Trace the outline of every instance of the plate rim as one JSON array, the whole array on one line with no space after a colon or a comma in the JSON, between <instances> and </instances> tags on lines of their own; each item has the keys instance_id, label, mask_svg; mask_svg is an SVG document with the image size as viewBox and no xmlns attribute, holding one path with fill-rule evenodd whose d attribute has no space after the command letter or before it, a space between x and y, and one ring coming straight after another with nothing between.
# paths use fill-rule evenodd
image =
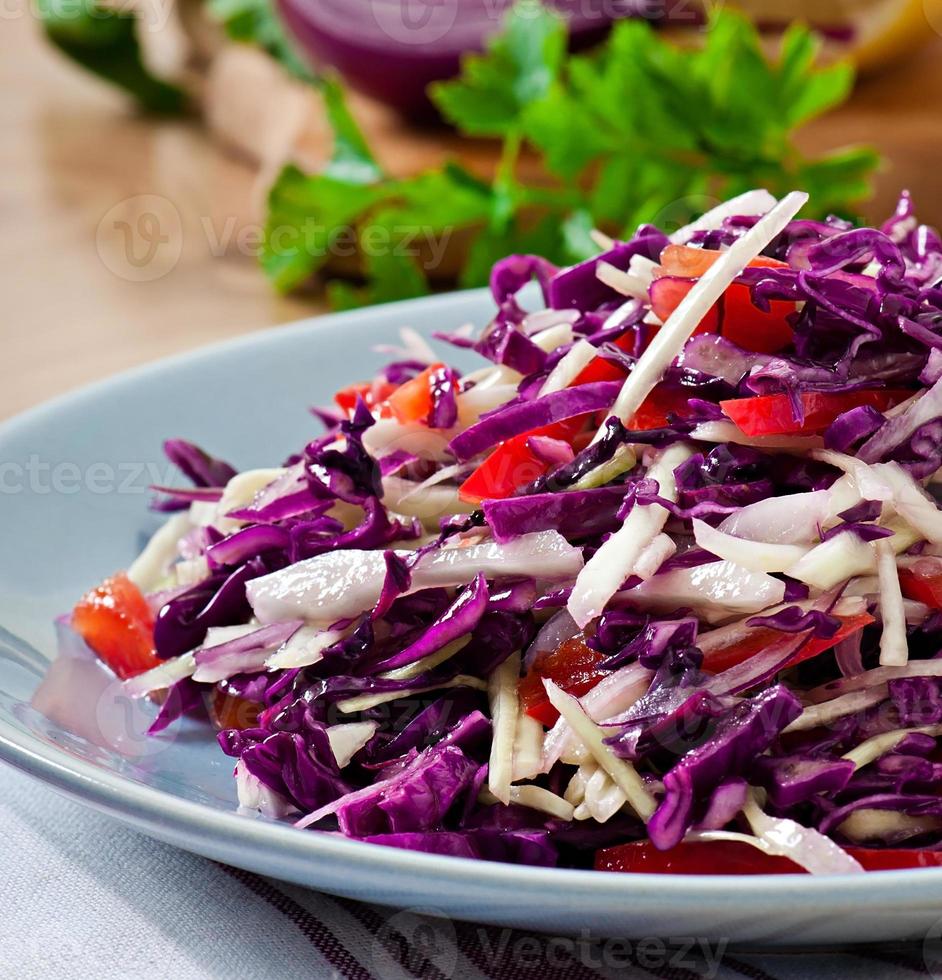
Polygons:
<instances>
[{"instance_id":1,"label":"plate rim","mask_svg":"<svg viewBox=\"0 0 942 980\"><path fill-rule=\"evenodd\" d=\"M868 888L860 889L860 875L665 875L526 866L433 854L362 842L324 833L299 831L290 825L247 816L183 798L79 758L0 717L0 759L57 790L136 824L135 818L160 820L161 826L197 837L210 833L258 854L274 846L284 855L313 863L321 856L381 875L417 873L434 876L452 885L481 888L565 886L575 897L592 895L593 904L608 900L614 903L640 893L656 893L659 900L683 902L727 902L730 898L777 904L792 898L826 900L832 912L850 912L877 904L889 911L923 907L928 902L942 900L942 867L867 873ZM392 311L403 315L490 297L485 286L342 312L318 314L224 339L140 364L69 390L0 422L0 450L4 441L64 410L80 410L88 399L220 352L236 352L301 331L318 331Z\"/></svg>"}]
</instances>

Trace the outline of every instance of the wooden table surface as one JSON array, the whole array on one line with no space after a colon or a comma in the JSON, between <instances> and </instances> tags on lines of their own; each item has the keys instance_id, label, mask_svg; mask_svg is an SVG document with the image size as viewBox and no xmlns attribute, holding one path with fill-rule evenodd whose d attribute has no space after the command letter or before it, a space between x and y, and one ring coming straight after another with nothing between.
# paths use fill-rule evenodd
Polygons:
<instances>
[{"instance_id":1,"label":"wooden table surface","mask_svg":"<svg viewBox=\"0 0 942 980\"><path fill-rule=\"evenodd\" d=\"M37 23L25 13L0 20L0 217L0 291L3 315L0 325L0 417L7 416L54 395L132 365L258 328L316 313L323 307L317 296L279 297L271 291L252 256L258 230L259 190L253 170L220 150L194 121L154 121L134 115L122 97L66 63L43 43ZM892 207L898 188L906 185L916 194L924 220L942 224L942 113L938 109L942 83L942 39L887 74L861 83L852 103L807 132L805 142L816 149L858 140L876 143L889 161L867 216L878 219Z\"/></svg>"}]
</instances>

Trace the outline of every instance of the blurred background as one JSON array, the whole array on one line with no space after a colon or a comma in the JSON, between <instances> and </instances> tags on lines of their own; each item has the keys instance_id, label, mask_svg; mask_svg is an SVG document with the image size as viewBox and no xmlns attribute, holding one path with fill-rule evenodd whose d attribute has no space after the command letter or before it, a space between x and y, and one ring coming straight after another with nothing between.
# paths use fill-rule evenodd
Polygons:
<instances>
[{"instance_id":1,"label":"blurred background","mask_svg":"<svg viewBox=\"0 0 942 980\"><path fill-rule=\"evenodd\" d=\"M597 247L592 228L617 237L647 220L675 227L724 197L751 186L809 189L814 214L843 213L879 223L892 212L901 188L911 189L922 221L942 224L942 185L937 174L942 143L942 0L830 0L707 4L685 0L339 0L5 0L0 15L0 145L2 152L0 273L5 312L0 418L128 366L261 327L335 309L486 283L490 262L511 251L537 251L560 263L576 261Z\"/></svg>"}]
</instances>

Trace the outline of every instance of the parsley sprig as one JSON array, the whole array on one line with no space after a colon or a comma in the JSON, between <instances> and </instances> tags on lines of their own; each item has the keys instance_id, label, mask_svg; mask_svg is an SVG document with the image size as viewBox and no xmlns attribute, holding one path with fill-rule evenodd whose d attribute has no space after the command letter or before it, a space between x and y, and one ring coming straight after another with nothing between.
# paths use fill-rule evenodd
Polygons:
<instances>
[{"instance_id":1,"label":"parsley sprig","mask_svg":"<svg viewBox=\"0 0 942 980\"><path fill-rule=\"evenodd\" d=\"M429 93L444 117L465 135L501 138L503 151L493 181L485 184L454 163L408 180L393 180L381 172L334 85L324 90L337 137L334 157L321 174L306 175L288 166L272 187L263 265L279 290L293 289L328 262L333 236L354 234L361 242L389 243L387 248L363 249L363 287L330 286L332 300L344 306L420 295L428 291L431 269L420 249L404 247L406 236L452 234L464 244L459 285L484 284L492 263L509 252L534 250L558 262L574 262L597 251L588 233L595 226L616 235L628 235L643 221L678 227L719 200L761 185L778 194L798 187L811 192L810 216L850 212L868 195L879 156L869 147L851 147L816 157L805 156L795 144L796 129L847 99L854 80L850 64L818 65L819 39L800 25L789 28L775 57L766 56L754 25L730 10L713 17L700 47L680 45L642 21L620 21L600 48L590 54L568 55L565 23L553 13L528 5L510 11L503 32L493 38L484 53L465 56L459 78L433 85ZM537 184L520 179L520 155L536 152L548 179ZM308 249L311 227L320 229L323 248Z\"/></svg>"}]
</instances>

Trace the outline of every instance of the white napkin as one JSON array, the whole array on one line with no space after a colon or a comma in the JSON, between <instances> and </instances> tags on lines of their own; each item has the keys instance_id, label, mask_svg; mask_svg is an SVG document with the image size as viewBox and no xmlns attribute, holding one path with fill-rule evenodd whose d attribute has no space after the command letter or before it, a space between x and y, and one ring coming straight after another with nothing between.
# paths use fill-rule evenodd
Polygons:
<instances>
[{"instance_id":1,"label":"white napkin","mask_svg":"<svg viewBox=\"0 0 942 980\"><path fill-rule=\"evenodd\" d=\"M874 980L932 974L919 947L862 948L835 953L753 954L725 951L716 964L692 952L658 950L656 943L631 954L628 962L599 966L592 950L584 955L543 936L425 917L416 910L391 910L335 898L226 867L153 840L57 794L24 775L0 763L0 977L11 980L151 980L289 978L353 980L416 978L423 980L597 980L601 977L657 977L686 980L708 977L769 980L838 980L855 975Z\"/></svg>"}]
</instances>

